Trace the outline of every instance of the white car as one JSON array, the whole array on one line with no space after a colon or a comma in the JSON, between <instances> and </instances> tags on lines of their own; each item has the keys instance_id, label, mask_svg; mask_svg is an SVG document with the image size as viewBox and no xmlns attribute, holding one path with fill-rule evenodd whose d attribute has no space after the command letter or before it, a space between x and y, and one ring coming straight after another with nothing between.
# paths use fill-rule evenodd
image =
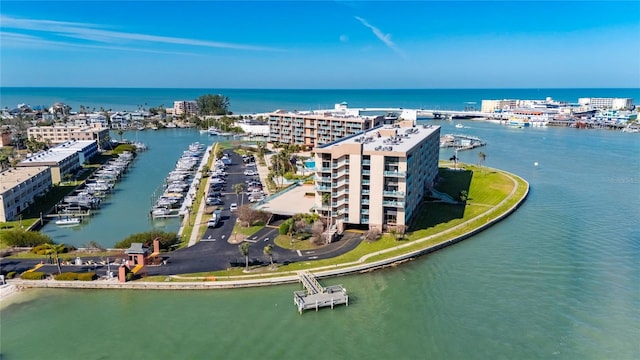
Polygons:
<instances>
[{"instance_id":1,"label":"white car","mask_svg":"<svg viewBox=\"0 0 640 360\"><path fill-rule=\"evenodd\" d=\"M245 170L244 173L244 175L249 176L253 176L258 175L257 172L256 172L252 170Z\"/></svg>"},{"instance_id":2,"label":"white car","mask_svg":"<svg viewBox=\"0 0 640 360\"><path fill-rule=\"evenodd\" d=\"M237 211L238 206L237 203L232 203L230 206L230 211Z\"/></svg>"}]
</instances>

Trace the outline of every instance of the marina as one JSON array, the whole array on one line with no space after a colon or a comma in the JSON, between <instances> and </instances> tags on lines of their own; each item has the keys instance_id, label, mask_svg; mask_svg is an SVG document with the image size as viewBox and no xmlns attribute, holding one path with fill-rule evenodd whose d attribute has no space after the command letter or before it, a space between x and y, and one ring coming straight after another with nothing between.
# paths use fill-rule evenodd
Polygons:
<instances>
[{"instance_id":1,"label":"marina","mask_svg":"<svg viewBox=\"0 0 640 360\"><path fill-rule=\"evenodd\" d=\"M69 195L63 197L61 201L55 205L55 212L46 216L57 218L56 225L80 225L82 217L87 217L93 215L102 206L103 202L107 196L113 193L116 183L122 179L134 157L133 153L125 151L117 157L110 160L94 172L88 179ZM71 218L76 219L75 222L71 223Z\"/></svg>"},{"instance_id":2,"label":"marina","mask_svg":"<svg viewBox=\"0 0 640 360\"><path fill-rule=\"evenodd\" d=\"M200 178L199 172L205 151L205 146L198 142L193 142L184 152L176 164L175 169L170 172L161 186L152 197L152 203L154 203L150 212L151 217L155 219L159 218L178 217L185 214L192 202L196 192L196 188Z\"/></svg>"}]
</instances>

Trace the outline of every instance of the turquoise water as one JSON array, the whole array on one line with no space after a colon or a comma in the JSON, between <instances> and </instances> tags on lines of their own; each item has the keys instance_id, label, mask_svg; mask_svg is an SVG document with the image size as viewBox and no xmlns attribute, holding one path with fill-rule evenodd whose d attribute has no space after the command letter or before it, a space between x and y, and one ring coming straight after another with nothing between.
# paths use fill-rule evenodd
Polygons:
<instances>
[{"instance_id":1,"label":"turquoise water","mask_svg":"<svg viewBox=\"0 0 640 360\"><path fill-rule=\"evenodd\" d=\"M514 129L490 123L466 121L464 129L456 129L453 122L436 121L444 133L464 133L485 139L489 146L458 154L463 162L477 163L479 150L487 154L485 164L519 174L530 182L532 189L528 200L516 213L497 225L461 243L395 268L366 274L323 280L323 284L342 284L350 291L350 306L298 314L291 298L295 285L227 291L111 291L41 290L22 293L2 305L0 340L2 358L13 359L221 358L400 359L640 359L640 234L637 220L640 215L640 141L639 135L612 131L557 128ZM184 144L200 139L198 132L140 132L163 141L138 160L130 175L132 184L144 162L156 163L142 173L152 186L172 167ZM136 221L140 230L149 227L144 214ZM146 202L150 189L140 195L139 203ZM443 151L440 158L449 158L453 152Z\"/></svg>"}]
</instances>

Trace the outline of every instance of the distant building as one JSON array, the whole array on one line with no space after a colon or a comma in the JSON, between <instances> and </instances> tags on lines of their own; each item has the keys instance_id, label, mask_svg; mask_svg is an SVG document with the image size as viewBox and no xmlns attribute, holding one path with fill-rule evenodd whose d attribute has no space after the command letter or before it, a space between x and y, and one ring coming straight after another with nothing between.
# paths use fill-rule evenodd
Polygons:
<instances>
[{"instance_id":1,"label":"distant building","mask_svg":"<svg viewBox=\"0 0 640 360\"><path fill-rule=\"evenodd\" d=\"M180 116L184 114L189 115L187 116L192 116L197 114L197 105L196 101L174 101L174 103L173 112L175 116Z\"/></svg>"},{"instance_id":2,"label":"distant building","mask_svg":"<svg viewBox=\"0 0 640 360\"><path fill-rule=\"evenodd\" d=\"M315 147L316 195L315 211L330 220L330 223L345 227L376 228L383 230L390 226L409 226L427 191L433 187L438 170L440 135L440 127L428 125L416 126L413 121L403 121L395 125L378 126L363 133L349 136L340 140Z\"/></svg>"},{"instance_id":3,"label":"distant building","mask_svg":"<svg viewBox=\"0 0 640 360\"><path fill-rule=\"evenodd\" d=\"M8 129L0 129L0 147L9 146L12 144L12 140L11 131Z\"/></svg>"},{"instance_id":4,"label":"distant building","mask_svg":"<svg viewBox=\"0 0 640 360\"><path fill-rule=\"evenodd\" d=\"M52 144L57 144L75 140L90 140L97 141L100 149L103 149L109 146L110 138L109 129L107 128L82 126L61 126L40 126L30 127L27 134L30 139L32 138L38 141L45 141L49 140Z\"/></svg>"},{"instance_id":5,"label":"distant building","mask_svg":"<svg viewBox=\"0 0 640 360\"><path fill-rule=\"evenodd\" d=\"M44 195L52 185L51 171L49 167L43 166L37 167L11 168L0 172L0 222L4 222L16 220L18 214L35 201L35 196Z\"/></svg>"},{"instance_id":6,"label":"distant building","mask_svg":"<svg viewBox=\"0 0 640 360\"><path fill-rule=\"evenodd\" d=\"M629 98L579 98L578 101L580 105L588 105L594 108L599 109L627 110L633 109L633 99Z\"/></svg>"},{"instance_id":7,"label":"distant building","mask_svg":"<svg viewBox=\"0 0 640 360\"><path fill-rule=\"evenodd\" d=\"M288 112L281 109L269 114L268 126L269 124L269 142L277 142L291 144L295 144L307 147L312 147L332 142L339 139L367 130L382 123L382 116L367 117L361 116L349 115L339 112L335 112L327 111L322 113L308 112Z\"/></svg>"}]
</instances>

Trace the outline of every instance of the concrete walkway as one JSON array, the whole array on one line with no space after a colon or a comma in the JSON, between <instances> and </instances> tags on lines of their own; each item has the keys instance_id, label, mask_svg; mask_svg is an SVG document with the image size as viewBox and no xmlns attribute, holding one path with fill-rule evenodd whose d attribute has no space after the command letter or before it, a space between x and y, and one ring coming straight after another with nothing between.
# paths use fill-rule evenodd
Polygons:
<instances>
[{"instance_id":1,"label":"concrete walkway","mask_svg":"<svg viewBox=\"0 0 640 360\"><path fill-rule=\"evenodd\" d=\"M189 242L188 247L195 245L198 241L200 224L202 223L203 214L205 213L205 201L201 201L197 210ZM203 161L208 165L211 157L215 157L215 153L218 146L217 142L213 147L210 147L206 150L209 155L204 157ZM187 223L185 222L189 221L192 214L188 214L185 218L182 226L184 227ZM205 193L209 188L211 179L208 175L206 184ZM203 164L201 164L198 171L201 171Z\"/></svg>"}]
</instances>

